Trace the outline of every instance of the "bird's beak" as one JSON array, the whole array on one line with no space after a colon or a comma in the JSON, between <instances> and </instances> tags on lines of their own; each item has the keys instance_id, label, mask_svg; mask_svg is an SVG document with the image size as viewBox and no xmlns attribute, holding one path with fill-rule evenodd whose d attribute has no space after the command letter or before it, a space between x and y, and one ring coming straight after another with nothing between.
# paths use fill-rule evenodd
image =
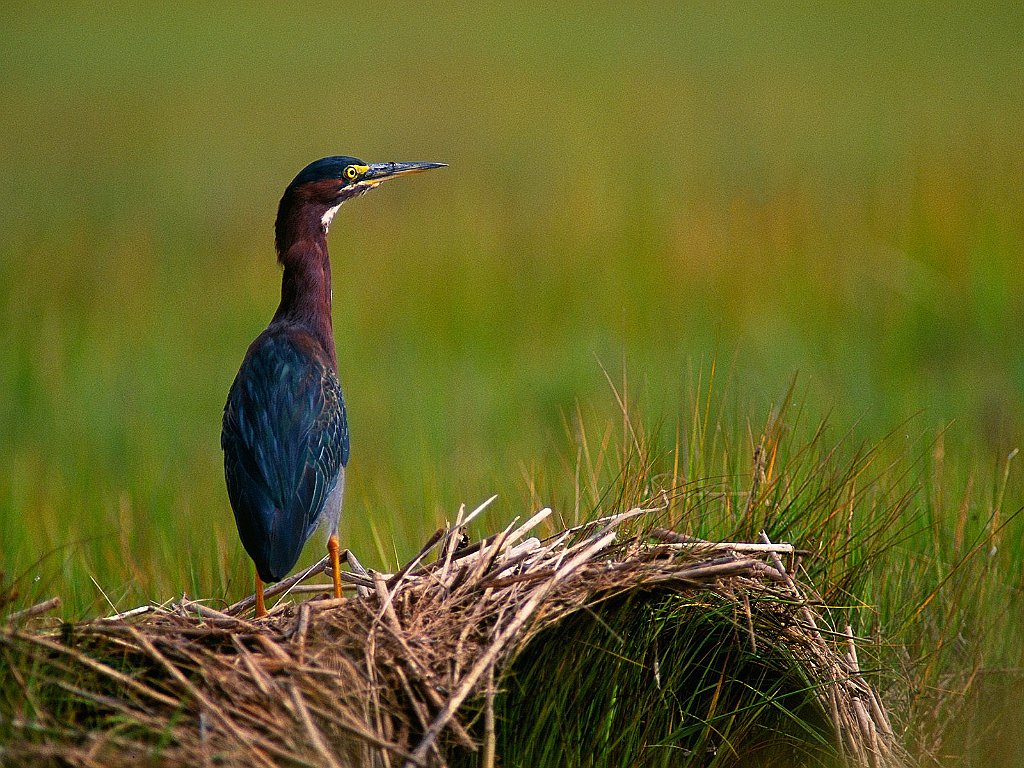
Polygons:
<instances>
[{"instance_id":1,"label":"bird's beak","mask_svg":"<svg viewBox=\"0 0 1024 768\"><path fill-rule=\"evenodd\" d=\"M446 163L426 162L391 162L387 163L378 163L369 165L367 170L356 183L357 186L372 188L388 180L402 176L418 173L438 168L446 167Z\"/></svg>"}]
</instances>

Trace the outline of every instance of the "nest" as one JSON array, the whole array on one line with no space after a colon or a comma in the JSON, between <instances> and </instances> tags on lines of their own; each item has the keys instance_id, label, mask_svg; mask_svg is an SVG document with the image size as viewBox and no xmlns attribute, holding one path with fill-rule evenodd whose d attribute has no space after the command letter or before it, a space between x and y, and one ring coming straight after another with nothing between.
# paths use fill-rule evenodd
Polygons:
<instances>
[{"instance_id":1,"label":"nest","mask_svg":"<svg viewBox=\"0 0 1024 768\"><path fill-rule=\"evenodd\" d=\"M629 605L671 598L699 613L711 609L730 621L729 641L756 659L780 648L795 670L802 702L816 712L831 763L853 766L896 766L905 763L880 698L860 673L853 630L829 626L809 587L798 582L794 546L769 542L713 543L654 527L659 509L639 509L593 521L542 540L529 536L550 510L471 545L466 539L466 525L486 504L433 536L416 556L393 575L365 570L349 552L342 578L353 595L335 599L314 579L330 573L325 560L267 591L282 596L265 619L251 620L252 597L219 610L189 598L51 630L25 623L54 606L52 601L13 617L0 630L0 655L11 673L0 677L0 724L11 737L0 748L2 764L134 765L142 761L164 765L486 766L518 764L497 750L517 725L494 715L507 695L502 686L521 658L575 653L557 633L575 617L600 617L603 606L618 605L615 621L629 620ZM661 678L674 659L653 657L653 676Z\"/></svg>"}]
</instances>

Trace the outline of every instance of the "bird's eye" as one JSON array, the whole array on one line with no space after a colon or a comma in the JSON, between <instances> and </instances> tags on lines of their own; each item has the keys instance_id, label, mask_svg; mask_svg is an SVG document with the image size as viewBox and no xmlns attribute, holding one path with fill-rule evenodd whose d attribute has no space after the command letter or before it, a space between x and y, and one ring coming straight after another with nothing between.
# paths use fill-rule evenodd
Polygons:
<instances>
[{"instance_id":1,"label":"bird's eye","mask_svg":"<svg viewBox=\"0 0 1024 768\"><path fill-rule=\"evenodd\" d=\"M359 173L356 167L352 165L345 167L343 174L345 178L350 181L356 179Z\"/></svg>"}]
</instances>

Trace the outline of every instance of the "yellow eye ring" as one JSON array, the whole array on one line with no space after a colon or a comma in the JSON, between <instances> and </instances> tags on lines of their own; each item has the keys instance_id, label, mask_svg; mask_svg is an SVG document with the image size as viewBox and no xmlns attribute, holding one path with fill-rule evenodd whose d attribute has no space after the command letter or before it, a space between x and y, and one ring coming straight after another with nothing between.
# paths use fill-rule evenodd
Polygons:
<instances>
[{"instance_id":1,"label":"yellow eye ring","mask_svg":"<svg viewBox=\"0 0 1024 768\"><path fill-rule=\"evenodd\" d=\"M345 167L343 174L346 179L350 181L356 179L359 173L356 167L352 165Z\"/></svg>"}]
</instances>

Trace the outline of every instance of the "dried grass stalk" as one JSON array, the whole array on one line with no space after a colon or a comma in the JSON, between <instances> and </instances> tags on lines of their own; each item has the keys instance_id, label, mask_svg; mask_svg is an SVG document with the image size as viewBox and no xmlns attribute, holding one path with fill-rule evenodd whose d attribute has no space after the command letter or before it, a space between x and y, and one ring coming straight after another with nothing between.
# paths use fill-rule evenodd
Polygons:
<instances>
[{"instance_id":1,"label":"dried grass stalk","mask_svg":"<svg viewBox=\"0 0 1024 768\"><path fill-rule=\"evenodd\" d=\"M35 674L7 723L17 735L0 752L4 765L52 763L134 765L141 761L169 765L305 765L444 766L453 750L482 750L482 765L495 765L494 697L506 665L540 632L583 608L613 597L656 588L686 594L709 593L734 603L752 649L768 639L754 616L767 605L785 631L771 643L785 642L800 661L834 733L836 748L850 766L898 766L904 761L880 698L859 672L853 630L834 631L781 559L796 553L792 545L771 543L763 533L758 543L704 542L653 526L659 509L638 509L593 521L540 541L527 535L551 513L544 509L524 523L468 547L464 540L465 523L486 504L432 536L419 553L395 574L367 573L350 554L346 581L360 589L357 596L336 600L318 596L302 601L294 589L327 570L323 561L267 592L286 595L265 620L246 619L249 598L221 611L187 599L169 606L147 606L65 629L60 637L40 626L23 628L24 615L0 628L0 652ZM467 722L466 702L479 702L480 723Z\"/></svg>"}]
</instances>

